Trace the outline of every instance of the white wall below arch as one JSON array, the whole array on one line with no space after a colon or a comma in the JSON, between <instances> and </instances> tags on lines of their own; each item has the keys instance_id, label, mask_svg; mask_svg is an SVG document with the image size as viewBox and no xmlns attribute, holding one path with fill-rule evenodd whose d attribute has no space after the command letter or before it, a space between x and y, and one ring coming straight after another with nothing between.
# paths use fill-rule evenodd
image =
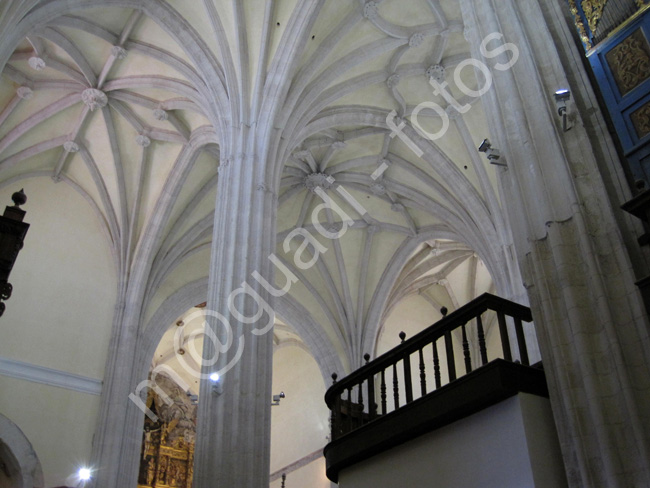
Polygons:
<instances>
[{"instance_id":1,"label":"white wall below arch","mask_svg":"<svg viewBox=\"0 0 650 488\"><path fill-rule=\"evenodd\" d=\"M4 415L0 414L0 463L9 464L8 476L4 473L0 472L0 485L4 488L44 488L43 474L40 462L30 442L20 428Z\"/></svg>"},{"instance_id":2,"label":"white wall below arch","mask_svg":"<svg viewBox=\"0 0 650 488\"><path fill-rule=\"evenodd\" d=\"M50 178L30 178L0 189L0 212L4 211L4 206L12 204L11 194L23 187L28 199L23 208L27 213L25 219L30 227L9 279L13 286L13 294L6 304L7 309L0 319L0 356L98 379L103 377L116 297L116 277L109 245L97 219L85 200L69 186L63 183L54 184Z\"/></svg>"},{"instance_id":3,"label":"white wall below arch","mask_svg":"<svg viewBox=\"0 0 650 488\"><path fill-rule=\"evenodd\" d=\"M287 397L281 400L279 405L272 407L271 452L271 472L277 471L324 447L329 433L329 410L324 401L325 385L317 364L310 354L298 347L286 347L275 351L273 359L273 394L279 394L282 390ZM324 463L315 461L287 475L287 479L292 481L286 486L308 486L316 488L330 487L324 475Z\"/></svg>"},{"instance_id":4,"label":"white wall below arch","mask_svg":"<svg viewBox=\"0 0 650 488\"><path fill-rule=\"evenodd\" d=\"M9 280L13 286L13 294L6 304L6 311L0 319L0 358L7 364L18 364L29 370L45 372L31 381L4 368L0 378L0 411L19 425L31 441L40 458L47 486L74 485L66 479L89 461L99 406L97 391L82 393L53 381L52 377L75 378L98 386L103 378L116 299L116 274L109 243L96 216L84 198L65 183L55 183L46 176L13 182L0 188L0 212L11 203L11 194L24 187L28 200L22 208L27 212L25 219L30 225L23 248L19 254Z\"/></svg>"}]
</instances>

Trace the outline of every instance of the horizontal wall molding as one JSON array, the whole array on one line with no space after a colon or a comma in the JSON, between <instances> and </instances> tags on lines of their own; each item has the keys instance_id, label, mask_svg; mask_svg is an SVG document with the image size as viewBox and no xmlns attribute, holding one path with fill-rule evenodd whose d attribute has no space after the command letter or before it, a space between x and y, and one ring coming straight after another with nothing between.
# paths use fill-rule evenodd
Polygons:
<instances>
[{"instance_id":1,"label":"horizontal wall molding","mask_svg":"<svg viewBox=\"0 0 650 488\"><path fill-rule=\"evenodd\" d=\"M102 390L102 381L97 379L81 376L63 371L32 364L0 356L0 375L66 389L83 393L95 395L100 395Z\"/></svg>"},{"instance_id":2,"label":"horizontal wall molding","mask_svg":"<svg viewBox=\"0 0 650 488\"><path fill-rule=\"evenodd\" d=\"M270 474L270 482L272 482L280 478L281 478L282 474L288 474L301 468L322 457L323 457L323 450L322 448L294 462L275 472Z\"/></svg>"}]
</instances>

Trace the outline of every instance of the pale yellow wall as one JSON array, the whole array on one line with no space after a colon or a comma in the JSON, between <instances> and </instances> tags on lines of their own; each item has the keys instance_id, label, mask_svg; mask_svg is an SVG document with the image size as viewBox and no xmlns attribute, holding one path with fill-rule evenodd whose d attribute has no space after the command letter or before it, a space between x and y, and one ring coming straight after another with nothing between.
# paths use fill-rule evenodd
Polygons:
<instances>
[{"instance_id":1,"label":"pale yellow wall","mask_svg":"<svg viewBox=\"0 0 650 488\"><path fill-rule=\"evenodd\" d=\"M81 466L88 464L92 446L92 439L99 407L99 396L86 394L7 377L0 375L0 411L20 428L31 443L42 464L46 487L66 485L76 487L76 480L68 477L75 474Z\"/></svg>"},{"instance_id":2,"label":"pale yellow wall","mask_svg":"<svg viewBox=\"0 0 650 488\"><path fill-rule=\"evenodd\" d=\"M377 356L384 353L400 344L400 340L399 335L400 331L405 331L407 339L413 336L441 318L440 313L432 307L432 305L423 298L415 294L404 299L395 306L386 320L378 338L377 347ZM366 351L365 352L372 353L372 351Z\"/></svg>"},{"instance_id":3,"label":"pale yellow wall","mask_svg":"<svg viewBox=\"0 0 650 488\"><path fill-rule=\"evenodd\" d=\"M186 285L198 279L205 278L210 266L210 248L206 247L185 259L165 278L157 289L148 305L147 309L144 316L143 324L148 324L151 318L167 298ZM196 297L194 306L206 301L206 296L200 295Z\"/></svg>"},{"instance_id":4,"label":"pale yellow wall","mask_svg":"<svg viewBox=\"0 0 650 488\"><path fill-rule=\"evenodd\" d=\"M3 212L5 204L11 204L11 194L23 186L29 200L23 207L27 212L25 220L31 224L25 242L10 277L14 289L12 297L8 300L6 312L0 319L0 356L102 380L106 358L116 296L116 278L108 246L96 218L83 198L63 183L55 184L48 177L21 181L0 191L0 206Z\"/></svg>"},{"instance_id":5,"label":"pale yellow wall","mask_svg":"<svg viewBox=\"0 0 650 488\"><path fill-rule=\"evenodd\" d=\"M325 387L322 376L314 359L305 350L292 346L280 349L274 353L273 364L273 393L277 394L283 390L287 397L282 399L279 406L272 407L271 468L272 473L324 447L329 433L329 411L324 401ZM324 463L320 469L318 462L314 461L313 465L306 466L300 470L288 475L292 481L288 486L307 486L316 488L329 485L322 483L324 478Z\"/></svg>"},{"instance_id":6,"label":"pale yellow wall","mask_svg":"<svg viewBox=\"0 0 650 488\"><path fill-rule=\"evenodd\" d=\"M0 212L11 202L11 194L23 186L29 200L23 207L27 212L26 221L31 224L25 243L10 277L14 290L4 315L0 319L0 357L6 358L99 380L103 378L116 297L116 278L108 245L95 216L84 199L64 183L55 184L50 178L36 178L21 181L0 191ZM17 424L32 443L41 461L47 486L76 485L65 479L89 460L92 438L96 425L100 397L0 375L0 412Z\"/></svg>"},{"instance_id":7,"label":"pale yellow wall","mask_svg":"<svg viewBox=\"0 0 650 488\"><path fill-rule=\"evenodd\" d=\"M333 485L327 478L325 474L325 459L322 457L288 474L285 481L285 488L331 488ZM270 488L280 488L282 484L281 478L270 483Z\"/></svg>"},{"instance_id":8,"label":"pale yellow wall","mask_svg":"<svg viewBox=\"0 0 650 488\"><path fill-rule=\"evenodd\" d=\"M563 473L559 445L554 437L554 427L548 399L521 393L470 416L423 435L342 470L339 475L339 487L346 488L408 487L465 488L561 488L567 486Z\"/></svg>"}]
</instances>

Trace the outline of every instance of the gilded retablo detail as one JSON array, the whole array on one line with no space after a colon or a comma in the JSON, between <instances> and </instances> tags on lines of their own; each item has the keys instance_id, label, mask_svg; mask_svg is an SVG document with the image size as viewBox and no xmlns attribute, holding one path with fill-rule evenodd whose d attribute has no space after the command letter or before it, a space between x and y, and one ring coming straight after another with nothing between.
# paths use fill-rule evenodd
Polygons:
<instances>
[{"instance_id":1,"label":"gilded retablo detail","mask_svg":"<svg viewBox=\"0 0 650 488\"><path fill-rule=\"evenodd\" d=\"M158 418L157 422L145 416L144 434L143 432L138 488L191 488L193 475L193 465L196 424L196 405L191 402L185 391L170 378L163 374L159 374L156 378L156 383L168 396L166 401L161 398L154 389L150 389L147 401L147 406Z\"/></svg>"},{"instance_id":2,"label":"gilded retablo detail","mask_svg":"<svg viewBox=\"0 0 650 488\"><path fill-rule=\"evenodd\" d=\"M624 95L636 87L650 76L650 49L647 41L642 31L638 29L606 54L606 58L610 68L618 86L620 93Z\"/></svg>"},{"instance_id":3,"label":"gilded retablo detail","mask_svg":"<svg viewBox=\"0 0 650 488\"><path fill-rule=\"evenodd\" d=\"M590 31L595 34L598 24L598 23L601 18L606 4L608 0L583 0L581 3L582 8L588 23Z\"/></svg>"},{"instance_id":4,"label":"gilded retablo detail","mask_svg":"<svg viewBox=\"0 0 650 488\"><path fill-rule=\"evenodd\" d=\"M635 128L638 137L641 138L649 134L650 134L650 103L647 103L635 111L631 115L631 120Z\"/></svg>"}]
</instances>

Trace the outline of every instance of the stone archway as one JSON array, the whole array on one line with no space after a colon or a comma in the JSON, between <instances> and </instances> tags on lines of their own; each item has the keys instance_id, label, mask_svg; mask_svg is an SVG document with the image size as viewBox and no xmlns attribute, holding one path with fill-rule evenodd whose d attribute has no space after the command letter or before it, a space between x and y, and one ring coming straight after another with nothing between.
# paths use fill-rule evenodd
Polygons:
<instances>
[{"instance_id":1,"label":"stone archway","mask_svg":"<svg viewBox=\"0 0 650 488\"><path fill-rule=\"evenodd\" d=\"M9 488L44 488L44 480L41 465L37 455L28 439L17 425L0 413L0 485Z\"/></svg>"}]
</instances>

